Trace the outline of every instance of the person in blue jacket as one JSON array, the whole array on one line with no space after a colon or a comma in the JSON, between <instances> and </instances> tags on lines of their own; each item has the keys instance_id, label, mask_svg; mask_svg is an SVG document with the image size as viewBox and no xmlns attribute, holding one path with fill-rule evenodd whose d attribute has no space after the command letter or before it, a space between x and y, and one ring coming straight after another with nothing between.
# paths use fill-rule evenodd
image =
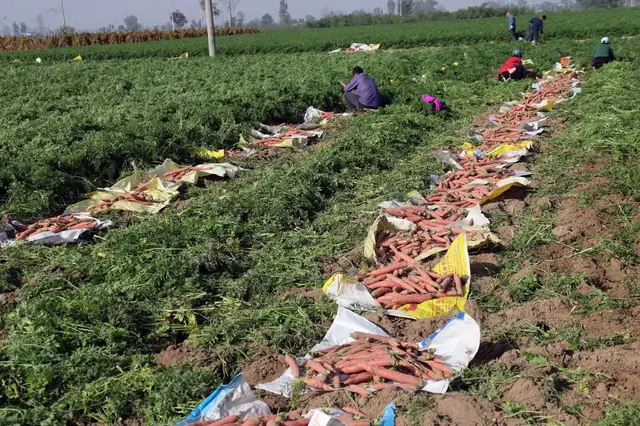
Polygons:
<instances>
[{"instance_id":1,"label":"person in blue jacket","mask_svg":"<svg viewBox=\"0 0 640 426\"><path fill-rule=\"evenodd\" d=\"M541 38L544 38L544 22L547 18L545 14L544 16L531 18L530 22L529 35L529 41L533 44L538 44Z\"/></svg>"},{"instance_id":2,"label":"person in blue jacket","mask_svg":"<svg viewBox=\"0 0 640 426\"><path fill-rule=\"evenodd\" d=\"M511 14L511 12L506 12L506 17L508 18L509 34L509 41L517 41L516 28L516 16Z\"/></svg>"}]
</instances>

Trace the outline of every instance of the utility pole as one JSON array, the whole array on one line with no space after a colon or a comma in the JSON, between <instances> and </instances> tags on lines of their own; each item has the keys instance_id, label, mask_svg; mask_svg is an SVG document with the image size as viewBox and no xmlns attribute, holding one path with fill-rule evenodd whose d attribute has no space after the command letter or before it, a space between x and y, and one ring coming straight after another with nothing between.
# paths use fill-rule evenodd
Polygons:
<instances>
[{"instance_id":1,"label":"utility pole","mask_svg":"<svg viewBox=\"0 0 640 426\"><path fill-rule=\"evenodd\" d=\"M66 30L67 25L66 22L66 18L64 8L63 0L60 0L61 4L61 7L63 19L63 24Z\"/></svg>"},{"instance_id":2,"label":"utility pole","mask_svg":"<svg viewBox=\"0 0 640 426\"><path fill-rule=\"evenodd\" d=\"M47 28L49 36L51 34L50 23L48 13L50 9L45 9L45 13L47 22Z\"/></svg>"},{"instance_id":3,"label":"utility pole","mask_svg":"<svg viewBox=\"0 0 640 426\"><path fill-rule=\"evenodd\" d=\"M215 36L214 19L213 6L210 0L204 0L205 6L205 14L207 26L208 40L209 52L209 56L214 57L216 56L216 45Z\"/></svg>"},{"instance_id":4,"label":"utility pole","mask_svg":"<svg viewBox=\"0 0 640 426\"><path fill-rule=\"evenodd\" d=\"M172 5L171 1L169 1L170 11L170 19L172 26L173 31L175 31L175 25L174 21Z\"/></svg>"}]
</instances>

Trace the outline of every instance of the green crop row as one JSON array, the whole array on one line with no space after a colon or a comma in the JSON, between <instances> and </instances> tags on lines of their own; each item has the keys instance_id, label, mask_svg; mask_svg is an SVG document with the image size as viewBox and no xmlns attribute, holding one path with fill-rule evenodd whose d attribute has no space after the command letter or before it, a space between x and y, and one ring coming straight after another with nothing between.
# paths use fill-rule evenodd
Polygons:
<instances>
[{"instance_id":1,"label":"green crop row","mask_svg":"<svg viewBox=\"0 0 640 426\"><path fill-rule=\"evenodd\" d=\"M315 29L266 31L260 34L237 37L221 37L218 41L220 55L234 55L272 53L326 52L338 48L347 48L352 42L381 43L383 49L409 48L423 46L443 46L484 42L500 42L508 40L507 24L505 18L490 19L422 22L406 24ZM81 54L84 59L97 60L112 59L163 58L176 57L187 50L191 56L204 56L208 54L206 39L201 38L129 45L95 46L79 48L21 52L0 53L0 60L16 60L31 61L38 57L46 61L65 61ZM549 15L545 28L547 40L572 39L598 39L604 36L619 37L637 34L640 29L640 8L620 8L622 9L554 13ZM530 16L518 16L518 31L526 32Z\"/></svg>"},{"instance_id":2,"label":"green crop row","mask_svg":"<svg viewBox=\"0 0 640 426\"><path fill-rule=\"evenodd\" d=\"M0 113L0 210L20 218L57 213L65 206L77 200L87 191L113 182L135 164L139 167L147 167L168 157L180 162L194 162L196 148L203 146L214 148L229 147L256 122L298 122L308 105L334 110L343 108L338 81L348 79L352 66L361 65L379 81L382 92L394 102L419 103L419 94L408 90L412 83L393 87L390 81L411 75L418 80L444 77L469 82L491 78L511 49L510 45L479 44L471 48L458 47L429 52L381 53L374 55L343 55L307 54L300 55L222 58L213 63L206 59L179 61L74 62L39 66L35 64L10 64L6 69L0 95L8 101ZM525 53L537 63L549 63L557 54L572 55L586 64L592 49L591 45L560 41L541 48L525 48ZM626 43L614 46L619 54L624 54ZM439 70L442 65L448 66L445 72Z\"/></svg>"}]
</instances>

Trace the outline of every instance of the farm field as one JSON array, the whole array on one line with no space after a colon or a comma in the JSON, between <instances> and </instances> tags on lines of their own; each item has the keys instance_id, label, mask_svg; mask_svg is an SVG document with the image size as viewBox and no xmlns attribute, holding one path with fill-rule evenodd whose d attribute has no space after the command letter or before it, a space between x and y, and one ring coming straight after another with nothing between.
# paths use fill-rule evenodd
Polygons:
<instances>
[{"instance_id":1,"label":"farm field","mask_svg":"<svg viewBox=\"0 0 640 426\"><path fill-rule=\"evenodd\" d=\"M348 79L350 69L359 64L373 77L392 104L378 112L341 119L331 126L321 143L300 151L264 158L228 160L246 168L237 179L189 189L181 201L155 216L109 214L119 225L98 237L96 243L62 247L23 245L0 250L0 418L2 424L51 425L173 424L187 415L202 399L242 370L251 384L276 378L286 367L278 355L306 353L324 335L337 309L335 303L321 296L320 287L332 273L364 267L360 248L382 200L405 199L409 189L428 193L432 175L446 171L433 155L435 148L460 146L474 119L506 101L519 98L532 81L497 83L494 73L515 46L500 42L504 20L486 22L449 22L378 27L333 29L267 33L219 39L224 56L214 61L196 56L206 48L201 39L186 42L193 59L172 62L161 58L178 55L183 46L177 42L108 46L82 51L84 62L70 62L64 50L20 53L24 63L5 63L0 121L0 212L20 219L57 214L90 190L110 184L136 167L148 168L167 158L192 165L201 161L197 148L229 148L256 123L299 122L308 105L337 112L343 109L338 81ZM640 41L619 36L637 35L635 10L560 15L548 22L549 41L542 46L520 45L537 70L549 70L560 57L570 55L580 67L586 67L595 43L574 40L610 35L616 55L624 60L583 76L583 93L553 111L551 133L542 137L527 165L534 174L532 191L498 199L484 208L505 248L471 253L473 280L468 311L482 327L481 349L470 366L445 395L386 393L399 406L399 423L419 424L633 424L638 415L638 350L640 224L637 101L640 85ZM408 323L371 313L366 318L408 339L423 339L446 321L445 316ZM385 47L413 49L353 55L320 53L354 41L383 42ZM426 92L444 99L452 111L431 115L419 97ZM259 392L274 410L289 411L288 401ZM38 55L50 61L40 65L25 61ZM303 408L314 408L312 400L293 401ZM413 48L433 44L441 49Z\"/></svg>"},{"instance_id":2,"label":"farm field","mask_svg":"<svg viewBox=\"0 0 640 426\"><path fill-rule=\"evenodd\" d=\"M306 29L267 31L253 35L219 37L217 41L220 55L228 56L267 53L279 53L325 52L338 48L345 48L354 42L381 43L383 49L409 48L423 46L436 46L465 45L482 42L504 42L504 18L489 19L423 22L406 24L348 27L321 29ZM98 46L15 52L0 52L0 60L34 60L39 57L46 61L66 61L78 55L90 60L119 59L136 59L146 57L163 58L176 57L186 51L192 56L204 56L208 54L206 40L190 38L163 42ZM546 37L550 40L567 40L600 39L604 33L611 37L632 36L640 31L640 11L636 8L621 8L610 10L596 10L581 12L566 12L549 14ZM526 33L530 16L519 16L518 21L519 32Z\"/></svg>"}]
</instances>

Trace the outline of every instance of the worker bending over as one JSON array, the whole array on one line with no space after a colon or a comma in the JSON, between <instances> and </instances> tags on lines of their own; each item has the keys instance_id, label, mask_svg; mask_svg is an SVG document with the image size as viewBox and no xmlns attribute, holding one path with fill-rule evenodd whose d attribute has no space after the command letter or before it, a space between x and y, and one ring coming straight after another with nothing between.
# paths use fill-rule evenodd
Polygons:
<instances>
[{"instance_id":1,"label":"worker bending over","mask_svg":"<svg viewBox=\"0 0 640 426\"><path fill-rule=\"evenodd\" d=\"M349 84L345 84L344 82L340 82L344 89L344 96L347 106L348 112L360 111L368 109L377 109L381 104L381 97L374 81L365 73L361 67L355 67L352 72L353 77Z\"/></svg>"},{"instance_id":2,"label":"worker bending over","mask_svg":"<svg viewBox=\"0 0 640 426\"><path fill-rule=\"evenodd\" d=\"M523 52L515 49L511 57L504 62L503 66L499 70L497 75L498 79L502 81L511 80L521 80L524 76L533 72L533 70L525 69L522 60Z\"/></svg>"},{"instance_id":3,"label":"worker bending over","mask_svg":"<svg viewBox=\"0 0 640 426\"><path fill-rule=\"evenodd\" d=\"M547 18L545 14L544 16L531 18L530 22L529 35L529 41L533 44L538 44L541 38L544 38L544 22Z\"/></svg>"},{"instance_id":4,"label":"worker bending over","mask_svg":"<svg viewBox=\"0 0 640 426\"><path fill-rule=\"evenodd\" d=\"M593 56L591 60L592 65L593 69L599 69L604 65L610 62L615 60L612 48L610 46L608 37L603 37L601 42L596 48Z\"/></svg>"}]
</instances>

